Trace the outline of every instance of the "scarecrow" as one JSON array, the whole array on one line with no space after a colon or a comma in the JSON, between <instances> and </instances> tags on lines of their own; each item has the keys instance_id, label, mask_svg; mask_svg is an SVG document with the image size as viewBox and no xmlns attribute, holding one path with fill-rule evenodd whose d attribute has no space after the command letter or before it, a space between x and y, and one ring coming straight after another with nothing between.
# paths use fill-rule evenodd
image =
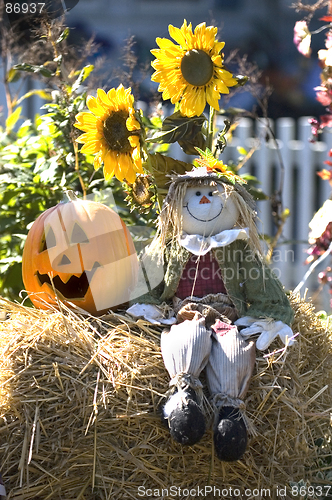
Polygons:
<instances>
[{"instance_id":1,"label":"scarecrow","mask_svg":"<svg viewBox=\"0 0 332 500\"><path fill-rule=\"evenodd\" d=\"M280 282L264 263L255 222L254 203L241 178L230 172L210 168L203 161L200 166L182 175L174 175L160 215L157 234L147 253L156 266L161 262L164 270L164 280L127 311L134 315L149 318L163 322L156 314L162 304L173 307L174 318L164 320L167 325L161 336L161 349L164 362L171 379L167 399L162 408L162 417L168 426L172 437L182 445L194 445L205 434L206 424L203 406L203 385L200 378L203 369L215 416L213 431L216 456L223 461L234 461L240 459L246 450L248 422L245 412L244 398L254 369L257 348L264 351L278 335L285 344L292 344L292 331L290 327L293 317L291 306Z\"/></svg>"}]
</instances>

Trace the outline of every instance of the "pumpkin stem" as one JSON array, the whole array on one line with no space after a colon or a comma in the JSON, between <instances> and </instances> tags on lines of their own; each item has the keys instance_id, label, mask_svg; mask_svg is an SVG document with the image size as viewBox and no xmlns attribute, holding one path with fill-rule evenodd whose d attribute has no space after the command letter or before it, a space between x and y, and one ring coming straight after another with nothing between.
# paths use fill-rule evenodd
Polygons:
<instances>
[{"instance_id":1,"label":"pumpkin stem","mask_svg":"<svg viewBox=\"0 0 332 500\"><path fill-rule=\"evenodd\" d=\"M77 201L78 199L74 191L72 190L66 190L66 194L68 198L69 201Z\"/></svg>"}]
</instances>

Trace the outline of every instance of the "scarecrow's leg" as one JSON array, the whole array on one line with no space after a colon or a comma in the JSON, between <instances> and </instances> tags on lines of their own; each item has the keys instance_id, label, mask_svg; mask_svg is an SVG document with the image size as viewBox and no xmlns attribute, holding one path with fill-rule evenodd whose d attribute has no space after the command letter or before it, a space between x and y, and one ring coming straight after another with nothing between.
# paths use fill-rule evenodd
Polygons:
<instances>
[{"instance_id":1,"label":"scarecrow's leg","mask_svg":"<svg viewBox=\"0 0 332 500\"><path fill-rule=\"evenodd\" d=\"M255 363L255 346L253 342L245 341L240 335L236 326L227 324L218 320L213 327L214 331L212 338L212 345L211 354L206 369L207 383L217 409L216 418L214 426L214 442L216 454L221 461L234 461L240 459L246 450L247 442L247 429L243 412L244 406L243 398L246 394Z\"/></svg>"},{"instance_id":2,"label":"scarecrow's leg","mask_svg":"<svg viewBox=\"0 0 332 500\"><path fill-rule=\"evenodd\" d=\"M163 418L167 420L171 435L179 443L185 445L192 445L199 441L205 432L205 421L201 406L203 393L201 384L198 378L206 364L211 350L211 331L207 331L205 327L205 318L197 320L187 320L177 325L173 325L169 332L163 332L161 338L161 348L165 366L171 376L171 394L163 408Z\"/></svg>"}]
</instances>

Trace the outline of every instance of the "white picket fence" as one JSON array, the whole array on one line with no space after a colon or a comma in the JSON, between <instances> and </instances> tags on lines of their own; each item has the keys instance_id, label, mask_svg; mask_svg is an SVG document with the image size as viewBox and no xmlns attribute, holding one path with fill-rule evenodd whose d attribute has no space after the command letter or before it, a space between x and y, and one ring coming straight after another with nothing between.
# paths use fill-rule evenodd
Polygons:
<instances>
[{"instance_id":1,"label":"white picket fence","mask_svg":"<svg viewBox=\"0 0 332 500\"><path fill-rule=\"evenodd\" d=\"M324 167L324 160L328 160L328 153L332 146L332 133L328 131L324 132L319 141L313 143L309 140L311 136L311 127L307 117L302 117L296 121L290 118L281 118L272 123L270 119L268 128L265 120L254 121L250 119L242 119L234 134L234 138L221 157L226 164L229 160L238 160L239 156L238 147L241 146L248 150L255 146L256 150L240 171L255 174L261 184L260 186L266 195L271 195L279 188L282 177L282 199L283 207L290 209L290 215L285 225L275 253L272 260L272 266L279 275L282 282L287 288L294 289L301 280L309 267L303 264L307 256L305 252L308 247L308 225L314 214L331 194L331 189L329 183L321 179L316 173ZM269 235L275 234L275 229L271 215L270 200L258 202L259 230ZM322 266L318 267L302 289L308 288L310 293L317 287L317 272L326 265L326 261ZM270 126L273 131L276 141L269 132Z\"/></svg>"}]
</instances>

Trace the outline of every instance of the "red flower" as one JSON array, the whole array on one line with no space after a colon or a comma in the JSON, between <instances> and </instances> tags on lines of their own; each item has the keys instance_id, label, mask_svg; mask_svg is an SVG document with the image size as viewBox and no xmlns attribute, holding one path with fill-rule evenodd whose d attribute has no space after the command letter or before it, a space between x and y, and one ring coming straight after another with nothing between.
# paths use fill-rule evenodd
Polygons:
<instances>
[{"instance_id":1,"label":"red flower","mask_svg":"<svg viewBox=\"0 0 332 500\"><path fill-rule=\"evenodd\" d=\"M317 171L317 175L321 177L324 180L332 181L332 170L323 169L322 171L318 172ZM332 165L332 162L325 161L324 163L329 163L327 164Z\"/></svg>"},{"instance_id":2,"label":"red flower","mask_svg":"<svg viewBox=\"0 0 332 500\"><path fill-rule=\"evenodd\" d=\"M318 86L313 89L316 91L316 98L323 106L327 107L331 105L332 101L332 91L326 87L324 86Z\"/></svg>"},{"instance_id":3,"label":"red flower","mask_svg":"<svg viewBox=\"0 0 332 500\"><path fill-rule=\"evenodd\" d=\"M326 15L326 16L321 17L323 18L319 18L320 21L329 22L327 23L332 23L332 16L330 15Z\"/></svg>"}]
</instances>

